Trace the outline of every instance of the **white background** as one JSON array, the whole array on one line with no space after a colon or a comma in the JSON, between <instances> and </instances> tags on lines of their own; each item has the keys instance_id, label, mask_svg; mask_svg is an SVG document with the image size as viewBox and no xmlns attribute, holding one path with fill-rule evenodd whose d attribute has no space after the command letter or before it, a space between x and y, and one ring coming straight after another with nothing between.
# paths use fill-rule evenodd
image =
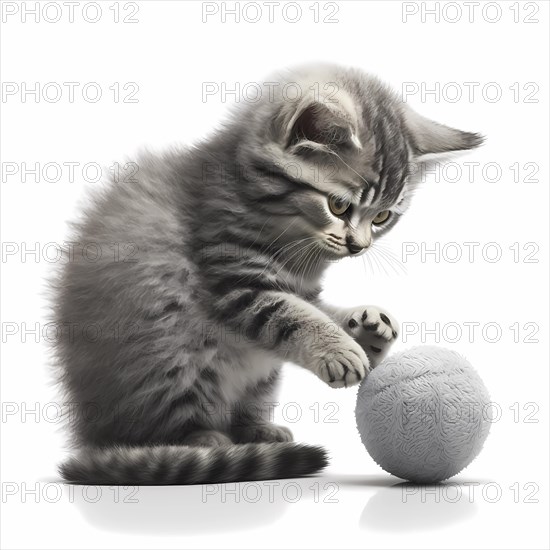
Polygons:
<instances>
[{"instance_id":1,"label":"white background","mask_svg":"<svg viewBox=\"0 0 550 550\"><path fill-rule=\"evenodd\" d=\"M261 20L253 24L254 6L236 24L234 15L217 13L204 21L200 2L139 2L135 23L114 22L113 2L100 2L102 14L97 23L84 21L97 15L77 5L72 24L65 6L59 22L35 21L34 16L8 15L14 3L5 3L1 30L2 124L2 390L2 548L548 548L548 4L544 2L474 4L471 20L466 5L439 3L439 22L422 10L436 7L434 2L356 2L318 3L321 22L315 22L311 2L300 2L302 15L294 24L295 7L283 14L283 3L274 7L274 21L270 23L268 7L259 2ZM56 265L42 256L48 242L62 243L87 186L81 167L90 162L104 166L133 157L140 147L159 149L178 143L189 143L212 131L236 97L201 97L204 81L231 88L263 80L272 71L307 61L333 61L372 71L401 91L403 83L419 92L406 97L414 108L440 122L485 134L489 138L482 149L455 157L446 177L441 173L429 175L408 214L384 241L388 255L339 263L326 276L326 297L344 305L375 303L389 309L407 329L396 349L437 341L433 333L423 335L421 329L436 329L440 344L462 352L480 372L500 413L481 455L468 469L432 494L404 485L379 469L361 445L354 423L355 389L334 390L295 366L285 367L278 420L292 427L297 440L326 445L333 459L325 475L315 479L276 482L271 493L268 484L236 486L239 502L223 488L183 487L151 488L90 491L60 485L55 466L64 457L66 438L56 421L57 394L51 382L47 340L41 332L47 320L44 279ZM56 183L8 172L22 164L78 162L73 183L66 169ZM35 84L58 83L65 92L57 102L21 95L21 86ZM91 81L99 84L104 95L96 104L82 98L82 88ZM139 85L135 103L122 103L129 81ZM132 3L119 3L119 18L131 17ZM419 90L438 86L442 94L422 97ZM78 82L73 103L63 82ZM442 254L421 256L421 248L438 246ZM110 87L119 82L121 95L117 103ZM14 95L4 94L10 82L20 87ZM55 20L57 2L44 17ZM21 336L38 322L39 333ZM469 258L466 243L479 243ZM403 246L420 252L403 257ZM38 255L22 252L37 247Z\"/></svg>"}]
</instances>

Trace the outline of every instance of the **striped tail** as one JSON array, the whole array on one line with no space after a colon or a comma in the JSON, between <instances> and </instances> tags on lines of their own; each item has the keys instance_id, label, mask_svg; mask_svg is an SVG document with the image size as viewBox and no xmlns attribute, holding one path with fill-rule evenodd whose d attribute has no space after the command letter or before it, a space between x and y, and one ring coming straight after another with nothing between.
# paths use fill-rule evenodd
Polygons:
<instances>
[{"instance_id":1,"label":"striped tail","mask_svg":"<svg viewBox=\"0 0 550 550\"><path fill-rule=\"evenodd\" d=\"M109 485L190 485L194 484L238 482L300 477L316 473L325 468L328 463L326 451L322 447L291 443L264 443L260 444L245 444L217 447L161 446L96 448L83 448L73 457L60 466L60 473L66 481L78 484Z\"/></svg>"}]
</instances>

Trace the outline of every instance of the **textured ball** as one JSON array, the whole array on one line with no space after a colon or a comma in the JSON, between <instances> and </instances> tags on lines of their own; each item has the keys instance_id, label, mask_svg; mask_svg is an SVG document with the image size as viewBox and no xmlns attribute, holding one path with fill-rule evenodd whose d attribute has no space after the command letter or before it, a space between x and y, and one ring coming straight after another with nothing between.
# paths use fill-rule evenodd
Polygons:
<instances>
[{"instance_id":1,"label":"textured ball","mask_svg":"<svg viewBox=\"0 0 550 550\"><path fill-rule=\"evenodd\" d=\"M418 483L434 483L452 477L468 465L479 453L488 435L491 422L490 398L487 390L479 376L466 359L454 351L434 346L419 346L390 356L381 363L364 379L359 388L356 409L357 426L363 442L370 455L383 469L398 477Z\"/></svg>"}]
</instances>

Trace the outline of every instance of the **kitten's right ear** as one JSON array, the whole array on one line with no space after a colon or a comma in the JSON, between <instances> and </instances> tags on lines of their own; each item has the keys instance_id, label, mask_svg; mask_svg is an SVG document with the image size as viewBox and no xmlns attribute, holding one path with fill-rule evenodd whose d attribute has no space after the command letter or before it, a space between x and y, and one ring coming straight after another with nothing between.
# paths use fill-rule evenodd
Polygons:
<instances>
[{"instance_id":1,"label":"kitten's right ear","mask_svg":"<svg viewBox=\"0 0 550 550\"><path fill-rule=\"evenodd\" d=\"M484 140L483 136L477 133L466 132L443 125L426 118L416 112L408 106L404 106L404 113L405 123L412 137L414 151L417 156L438 153L444 153L454 151L472 149L482 144Z\"/></svg>"},{"instance_id":2,"label":"kitten's right ear","mask_svg":"<svg viewBox=\"0 0 550 550\"><path fill-rule=\"evenodd\" d=\"M298 105L283 127L282 138L284 147L292 153L297 154L306 151L312 151L329 152L334 149L346 145L350 145L361 150L362 146L357 136L357 130L353 115L347 110L341 102L336 103L308 100Z\"/></svg>"}]
</instances>

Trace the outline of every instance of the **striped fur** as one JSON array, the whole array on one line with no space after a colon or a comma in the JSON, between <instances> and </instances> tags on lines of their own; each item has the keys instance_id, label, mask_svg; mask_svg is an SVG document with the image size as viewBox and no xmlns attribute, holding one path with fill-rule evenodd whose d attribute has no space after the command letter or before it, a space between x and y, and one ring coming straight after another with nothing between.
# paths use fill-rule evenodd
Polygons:
<instances>
[{"instance_id":1,"label":"striped fur","mask_svg":"<svg viewBox=\"0 0 550 550\"><path fill-rule=\"evenodd\" d=\"M328 306L319 299L321 277L329 263L369 246L392 227L407 208L414 185L408 169L420 154L476 146L478 136L447 128L416 116L377 80L356 70L325 66L302 69L280 76L280 86L258 103L237 109L224 128L194 148L140 156L136 183L113 182L92 196L70 240L73 244L54 283L54 319L60 330L55 350L74 446L83 449L60 470L67 480L84 483L191 483L303 475L318 472L327 461L321 449L291 444L291 432L270 422L281 365L289 360L307 369L334 388L356 385L387 351L397 333L397 322L387 313L373 306L344 309ZM282 94L285 82L298 82L303 95L292 100ZM344 215L333 215L329 205L335 198L350 206ZM391 212L381 226L372 224L379 212ZM89 258L90 245L101 253Z\"/></svg>"},{"instance_id":2,"label":"striped fur","mask_svg":"<svg viewBox=\"0 0 550 550\"><path fill-rule=\"evenodd\" d=\"M245 444L214 448L196 448L177 446L157 446L133 448L116 446L108 449L82 449L77 456L72 458L61 467L61 473L65 480L79 484L118 485L133 485L138 480L141 485L168 485L239 482L301 477L321 470L327 465L326 452L320 447L287 443L277 444Z\"/></svg>"}]
</instances>

